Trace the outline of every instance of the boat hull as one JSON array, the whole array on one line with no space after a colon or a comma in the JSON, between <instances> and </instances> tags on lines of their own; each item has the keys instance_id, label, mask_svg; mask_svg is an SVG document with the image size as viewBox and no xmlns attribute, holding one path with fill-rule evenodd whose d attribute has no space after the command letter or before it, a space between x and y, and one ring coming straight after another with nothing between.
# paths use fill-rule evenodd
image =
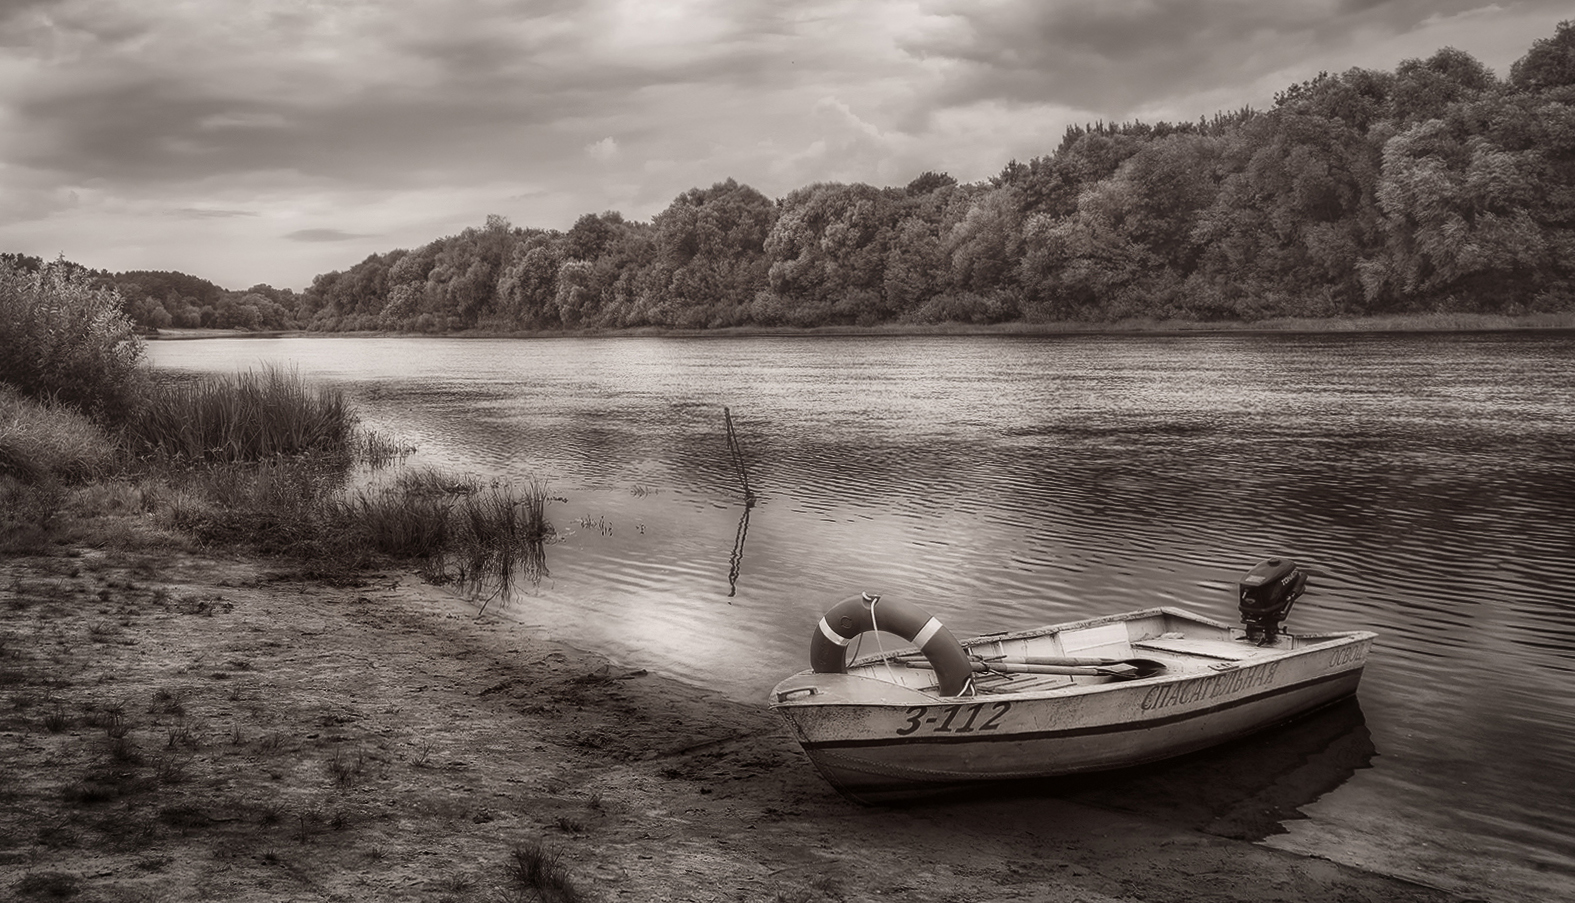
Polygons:
<instances>
[{"instance_id":1,"label":"boat hull","mask_svg":"<svg viewBox=\"0 0 1575 903\"><path fill-rule=\"evenodd\" d=\"M840 684L801 674L780 685L774 708L787 722L815 767L840 792L859 801L874 802L906 798L974 782L1053 777L1125 767L1182 755L1250 734L1344 699L1357 691L1372 633L1335 634L1306 648L1258 655L1246 661L1214 661L1183 668L1178 661L1160 677L1064 687L1041 693L999 693L946 699L899 688L880 687L876 701L852 701L863 685L874 678L836 675ZM827 692L799 694L803 687L817 684Z\"/></svg>"}]
</instances>

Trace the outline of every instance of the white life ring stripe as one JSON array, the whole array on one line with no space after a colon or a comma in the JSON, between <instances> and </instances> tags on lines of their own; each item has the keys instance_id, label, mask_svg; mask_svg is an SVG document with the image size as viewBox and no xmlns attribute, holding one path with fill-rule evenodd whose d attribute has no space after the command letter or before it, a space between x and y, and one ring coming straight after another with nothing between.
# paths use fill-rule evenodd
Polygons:
<instances>
[{"instance_id":1,"label":"white life ring stripe","mask_svg":"<svg viewBox=\"0 0 1575 903\"><path fill-rule=\"evenodd\" d=\"M845 647L851 642L851 638L846 638L841 636L834 631L823 616L819 622L819 630L829 640L839 646Z\"/></svg>"},{"instance_id":2,"label":"white life ring stripe","mask_svg":"<svg viewBox=\"0 0 1575 903\"><path fill-rule=\"evenodd\" d=\"M943 625L936 618L931 617L924 626L914 637L912 641L913 645L922 650L925 645L941 630Z\"/></svg>"}]
</instances>

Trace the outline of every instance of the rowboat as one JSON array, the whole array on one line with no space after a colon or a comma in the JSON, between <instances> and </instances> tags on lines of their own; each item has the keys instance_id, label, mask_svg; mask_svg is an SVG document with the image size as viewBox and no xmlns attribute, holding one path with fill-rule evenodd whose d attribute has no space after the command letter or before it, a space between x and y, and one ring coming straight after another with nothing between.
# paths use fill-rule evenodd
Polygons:
<instances>
[{"instance_id":1,"label":"rowboat","mask_svg":"<svg viewBox=\"0 0 1575 903\"><path fill-rule=\"evenodd\" d=\"M1241 737L1340 701L1356 692L1375 634L1365 631L1291 634L1280 625L1306 586L1307 574L1289 559L1275 558L1257 565L1240 582L1241 627L1166 606L958 641L938 620L912 604L867 593L844 600L826 612L811 637L811 668L779 682L769 699L818 771L844 796L866 803L893 801L984 782L1053 777L1114 769L1176 757ZM873 633L878 652L847 661L848 646ZM883 633L906 642L881 649Z\"/></svg>"}]
</instances>

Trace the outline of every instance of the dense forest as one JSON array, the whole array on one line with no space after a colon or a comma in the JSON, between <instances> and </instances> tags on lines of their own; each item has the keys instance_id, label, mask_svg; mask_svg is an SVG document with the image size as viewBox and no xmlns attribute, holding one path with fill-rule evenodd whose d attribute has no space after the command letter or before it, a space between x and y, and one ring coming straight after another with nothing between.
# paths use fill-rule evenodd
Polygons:
<instances>
[{"instance_id":1,"label":"dense forest","mask_svg":"<svg viewBox=\"0 0 1575 903\"><path fill-rule=\"evenodd\" d=\"M362 330L516 332L651 327L814 326L900 323L1107 322L1138 318L1210 321L1448 311L1500 313L1575 311L1575 23L1565 22L1532 46L1503 79L1468 54L1450 47L1387 72L1355 69L1289 87L1264 111L1245 109L1194 122L1097 124L1069 129L1052 154L1009 163L989 180L962 185L944 173L927 172L901 188L820 182L774 200L732 179L685 192L649 222L629 221L616 212L583 215L567 232L514 227L502 216L415 249L373 255L346 270L322 274L301 294L260 286L234 293L182 273L114 273L132 317L147 326L294 327L325 331Z\"/></svg>"},{"instance_id":2,"label":"dense forest","mask_svg":"<svg viewBox=\"0 0 1575 903\"><path fill-rule=\"evenodd\" d=\"M264 284L241 291L230 291L199 277L173 271L129 271L117 273L91 269L70 260L46 261L39 257L13 253L0 253L0 265L22 273L37 273L47 265L62 267L69 273L86 275L95 284L118 291L133 322L146 329L183 328L298 329L306 323L299 315L301 296L289 289L276 289Z\"/></svg>"}]
</instances>

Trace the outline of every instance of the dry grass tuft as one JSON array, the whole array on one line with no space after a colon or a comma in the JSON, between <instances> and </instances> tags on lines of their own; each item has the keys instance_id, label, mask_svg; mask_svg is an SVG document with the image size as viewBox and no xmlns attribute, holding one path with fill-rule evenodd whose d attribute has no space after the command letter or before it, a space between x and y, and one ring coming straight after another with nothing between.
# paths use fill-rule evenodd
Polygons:
<instances>
[{"instance_id":1,"label":"dry grass tuft","mask_svg":"<svg viewBox=\"0 0 1575 903\"><path fill-rule=\"evenodd\" d=\"M584 898L565 867L561 863L561 851L549 853L539 842L531 841L515 846L505 869L515 890L531 894L543 903L580 903Z\"/></svg>"}]
</instances>

